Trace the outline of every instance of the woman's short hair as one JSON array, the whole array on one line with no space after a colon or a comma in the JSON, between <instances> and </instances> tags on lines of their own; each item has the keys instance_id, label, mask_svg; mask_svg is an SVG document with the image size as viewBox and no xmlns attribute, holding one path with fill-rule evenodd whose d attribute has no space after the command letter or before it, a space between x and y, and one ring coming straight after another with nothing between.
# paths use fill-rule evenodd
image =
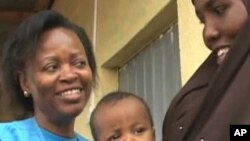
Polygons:
<instances>
[{"instance_id":1,"label":"woman's short hair","mask_svg":"<svg viewBox=\"0 0 250 141\"><path fill-rule=\"evenodd\" d=\"M21 23L10 36L6 42L3 47L1 59L1 69L2 86L4 94L8 94L13 102L18 103L23 107L25 112L26 111L33 113L33 107L32 98L25 98L23 95L23 91L20 85L19 80L19 75L20 71L24 71L25 66L28 62L32 60L38 47L39 37L45 32L51 29L59 27L63 27L68 29L76 33L84 47L86 54L92 73L94 77L94 82L96 82L96 64L92 46L90 41L84 29L71 22L66 18L59 13L55 11L51 10L46 10L35 14Z\"/></svg>"}]
</instances>

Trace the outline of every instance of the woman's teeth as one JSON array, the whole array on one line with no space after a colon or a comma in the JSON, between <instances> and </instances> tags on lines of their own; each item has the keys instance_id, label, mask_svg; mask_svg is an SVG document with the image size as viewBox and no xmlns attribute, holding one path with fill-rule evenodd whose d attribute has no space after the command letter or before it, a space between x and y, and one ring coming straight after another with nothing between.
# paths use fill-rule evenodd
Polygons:
<instances>
[{"instance_id":1,"label":"woman's teeth","mask_svg":"<svg viewBox=\"0 0 250 141\"><path fill-rule=\"evenodd\" d=\"M65 96L75 94L79 94L80 93L80 89L74 89L66 91L60 94L63 96Z\"/></svg>"},{"instance_id":2,"label":"woman's teeth","mask_svg":"<svg viewBox=\"0 0 250 141\"><path fill-rule=\"evenodd\" d=\"M217 56L219 57L223 55L228 54L226 53L230 50L229 49L227 46L226 48L222 48L217 51Z\"/></svg>"}]
</instances>

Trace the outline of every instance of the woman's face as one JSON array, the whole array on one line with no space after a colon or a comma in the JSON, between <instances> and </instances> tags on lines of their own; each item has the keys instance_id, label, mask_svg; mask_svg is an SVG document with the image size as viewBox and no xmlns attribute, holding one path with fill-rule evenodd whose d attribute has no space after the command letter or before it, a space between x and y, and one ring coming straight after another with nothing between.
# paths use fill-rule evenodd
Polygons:
<instances>
[{"instance_id":1,"label":"woman's face","mask_svg":"<svg viewBox=\"0 0 250 141\"><path fill-rule=\"evenodd\" d=\"M242 27L246 20L248 15L245 7L242 1L243 0L193 0L196 12L197 15L201 22L204 26L203 31L203 38L206 45L210 50L217 52L217 60L218 64L220 64L224 61L225 57L235 38L241 27Z\"/></svg>"},{"instance_id":2,"label":"woman's face","mask_svg":"<svg viewBox=\"0 0 250 141\"><path fill-rule=\"evenodd\" d=\"M73 119L82 111L88 100L91 92L92 82L92 74L86 55L84 48L80 40L76 34L70 30L63 28L54 28L42 34L41 38L39 40L38 46L39 46L34 59L29 62L26 66L26 73L21 76L21 82L22 88L30 93L33 99L35 112L35 115L38 119L44 117L48 119L53 119L58 121L61 119Z\"/></svg>"}]
</instances>

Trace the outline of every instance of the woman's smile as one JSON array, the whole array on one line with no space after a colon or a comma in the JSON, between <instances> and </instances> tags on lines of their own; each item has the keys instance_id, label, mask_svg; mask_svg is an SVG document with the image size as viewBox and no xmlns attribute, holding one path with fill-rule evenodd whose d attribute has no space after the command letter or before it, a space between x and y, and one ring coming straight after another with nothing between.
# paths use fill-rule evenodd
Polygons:
<instances>
[{"instance_id":1,"label":"woman's smile","mask_svg":"<svg viewBox=\"0 0 250 141\"><path fill-rule=\"evenodd\" d=\"M28 70L30 75L29 75L27 83L32 93L33 98L35 102L35 111L44 114L52 116L56 113L62 115L72 116L72 118L77 115L82 111L88 100L90 95L92 83L92 73L89 65L84 47L75 33L65 28L56 28L45 32L41 36L39 43L39 47L37 50L34 63L32 63Z\"/></svg>"},{"instance_id":2,"label":"woman's smile","mask_svg":"<svg viewBox=\"0 0 250 141\"><path fill-rule=\"evenodd\" d=\"M221 48L217 50L217 62L220 66L222 64L228 53L229 49L229 47L223 47L225 48Z\"/></svg>"},{"instance_id":3,"label":"woman's smile","mask_svg":"<svg viewBox=\"0 0 250 141\"><path fill-rule=\"evenodd\" d=\"M57 95L59 96L63 99L69 101L79 101L83 94L83 92L82 94L83 90L79 88L73 88L75 89L70 89L60 93Z\"/></svg>"},{"instance_id":4,"label":"woman's smile","mask_svg":"<svg viewBox=\"0 0 250 141\"><path fill-rule=\"evenodd\" d=\"M217 55L217 63L220 64L223 62L228 52L230 46L231 45L226 43L233 43L239 31L244 24L248 16L247 11L244 5L241 0L195 0L193 1L195 8L196 14L199 19L203 25L203 36L204 42L207 47L213 51L216 51Z\"/></svg>"}]
</instances>

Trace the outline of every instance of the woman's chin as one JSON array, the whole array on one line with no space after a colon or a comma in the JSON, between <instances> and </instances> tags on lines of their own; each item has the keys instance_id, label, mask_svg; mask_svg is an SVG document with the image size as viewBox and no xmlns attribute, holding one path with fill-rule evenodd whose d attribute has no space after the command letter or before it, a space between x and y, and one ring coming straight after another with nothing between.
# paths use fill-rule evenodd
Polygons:
<instances>
[{"instance_id":1,"label":"woman's chin","mask_svg":"<svg viewBox=\"0 0 250 141\"><path fill-rule=\"evenodd\" d=\"M84 106L76 106L74 107L68 107L62 110L61 113L65 116L73 118L75 118L79 115L80 115L84 108Z\"/></svg>"}]
</instances>

